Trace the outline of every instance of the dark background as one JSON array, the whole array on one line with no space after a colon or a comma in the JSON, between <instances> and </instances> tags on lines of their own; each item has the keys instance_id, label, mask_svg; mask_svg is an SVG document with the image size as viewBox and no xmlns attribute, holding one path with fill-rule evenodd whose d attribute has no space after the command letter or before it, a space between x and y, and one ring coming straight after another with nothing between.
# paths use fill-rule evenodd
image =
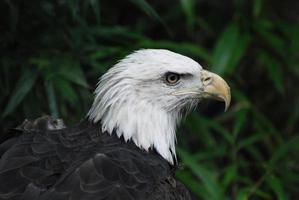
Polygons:
<instances>
[{"instance_id":1,"label":"dark background","mask_svg":"<svg viewBox=\"0 0 299 200\"><path fill-rule=\"evenodd\" d=\"M121 1L97 0L2 0L0 4L0 100L1 134L6 133L8 128L15 127L26 118L34 118L47 114L63 118L70 126L84 117L92 102L92 93L99 76L120 59L134 50L142 48L165 48L188 56L194 59L207 69L222 75L232 88L232 104L228 112L223 113L223 104L215 102L202 102L197 110L191 114L181 126L178 135L178 154L185 167L176 175L192 192L195 199L213 200L236 199L299 199L299 59L299 1L263 0L159 0L152 1L138 0Z\"/></svg>"}]
</instances>

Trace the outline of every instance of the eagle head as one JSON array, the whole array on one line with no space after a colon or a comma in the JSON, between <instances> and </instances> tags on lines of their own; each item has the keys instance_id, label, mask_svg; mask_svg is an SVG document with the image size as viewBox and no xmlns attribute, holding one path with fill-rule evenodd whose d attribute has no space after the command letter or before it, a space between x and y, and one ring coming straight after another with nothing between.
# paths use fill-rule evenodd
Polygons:
<instances>
[{"instance_id":1,"label":"eagle head","mask_svg":"<svg viewBox=\"0 0 299 200\"><path fill-rule=\"evenodd\" d=\"M139 147L147 151L153 148L172 165L176 157L175 147L176 139L175 129L183 115L196 106L201 99L210 98L220 100L225 102L225 109L227 109L230 103L230 89L227 83L219 76L206 70L202 69L201 65L190 58L167 50L159 49L143 49L135 52L122 59L102 76L95 91L95 98L92 106L88 114L89 120L95 123L100 122L102 126L102 132L106 131L111 134L116 133L118 137L124 136L125 141L131 140Z\"/></svg>"}]
</instances>

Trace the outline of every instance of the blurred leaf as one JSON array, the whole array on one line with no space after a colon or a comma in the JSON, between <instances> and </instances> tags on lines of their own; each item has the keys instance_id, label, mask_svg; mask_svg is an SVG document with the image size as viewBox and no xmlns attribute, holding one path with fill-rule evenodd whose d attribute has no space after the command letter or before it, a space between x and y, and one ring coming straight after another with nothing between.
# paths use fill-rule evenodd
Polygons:
<instances>
[{"instance_id":1,"label":"blurred leaf","mask_svg":"<svg viewBox=\"0 0 299 200\"><path fill-rule=\"evenodd\" d=\"M45 1L41 1L41 7L45 13L46 13L51 16L55 15L54 12L54 7L53 3L52 3Z\"/></svg>"},{"instance_id":2,"label":"blurred leaf","mask_svg":"<svg viewBox=\"0 0 299 200\"><path fill-rule=\"evenodd\" d=\"M271 187L272 191L276 193L277 197L278 200L286 200L290 198L287 198L284 188L283 184L282 183L279 179L279 178L276 177L272 175L271 176L267 176L266 181L270 187Z\"/></svg>"},{"instance_id":3,"label":"blurred leaf","mask_svg":"<svg viewBox=\"0 0 299 200\"><path fill-rule=\"evenodd\" d=\"M5 58L1 59L0 69L2 69L0 75L0 92L2 95L2 97L3 99L0 98L0 104L4 101L4 97L8 96L11 92L12 91L11 87L11 83L13 82L10 81L11 77L11 69L12 69L14 65L12 60L9 58Z\"/></svg>"},{"instance_id":4,"label":"blurred leaf","mask_svg":"<svg viewBox=\"0 0 299 200\"><path fill-rule=\"evenodd\" d=\"M51 65L50 59L48 59L44 57L32 57L29 59L29 63L37 66L39 70L40 69L44 69L48 67L49 67L50 63Z\"/></svg>"},{"instance_id":5,"label":"blurred leaf","mask_svg":"<svg viewBox=\"0 0 299 200\"><path fill-rule=\"evenodd\" d=\"M26 95L31 89L35 82L37 77L37 75L35 72L28 70L30 69L25 68L24 72L23 72L21 77L18 81L16 85L12 95L8 102L8 103L1 117L3 118L8 115L12 113L15 109L21 102Z\"/></svg>"},{"instance_id":6,"label":"blurred leaf","mask_svg":"<svg viewBox=\"0 0 299 200\"><path fill-rule=\"evenodd\" d=\"M209 126L213 129L217 131L217 133L220 133L223 137L224 138L231 144L235 143L234 142L234 136L225 128L219 123L213 120L207 120L206 123L208 123Z\"/></svg>"},{"instance_id":7,"label":"blurred leaf","mask_svg":"<svg viewBox=\"0 0 299 200\"><path fill-rule=\"evenodd\" d=\"M248 197L248 193L247 189L239 189L237 193L237 195L236 200L248 200L249 198Z\"/></svg>"},{"instance_id":8,"label":"blurred leaf","mask_svg":"<svg viewBox=\"0 0 299 200\"><path fill-rule=\"evenodd\" d=\"M195 22L195 16L196 18L194 11L194 4L193 0L180 0L181 6L185 15L187 19L187 23L189 28L192 30L194 26Z\"/></svg>"},{"instance_id":9,"label":"blurred leaf","mask_svg":"<svg viewBox=\"0 0 299 200\"><path fill-rule=\"evenodd\" d=\"M298 78L299 78L299 60L297 52L299 51L299 26L288 22L286 22L282 21L278 23L280 29L283 33L285 38L287 38L287 43L286 41L287 48L285 49L287 56L284 60L288 65L288 67L294 71Z\"/></svg>"},{"instance_id":10,"label":"blurred leaf","mask_svg":"<svg viewBox=\"0 0 299 200\"><path fill-rule=\"evenodd\" d=\"M55 85L55 89L56 87L62 97L68 101L71 105L75 106L77 101L78 103L78 98L77 94L69 82L63 79L56 79L54 83Z\"/></svg>"},{"instance_id":11,"label":"blurred leaf","mask_svg":"<svg viewBox=\"0 0 299 200\"><path fill-rule=\"evenodd\" d=\"M196 179L194 177L190 172L185 170L181 170L176 173L177 178L182 181L182 183L188 187L191 191L193 193L198 197L201 199L205 199L210 196L209 195L206 191L202 184Z\"/></svg>"},{"instance_id":12,"label":"blurred leaf","mask_svg":"<svg viewBox=\"0 0 299 200\"><path fill-rule=\"evenodd\" d=\"M223 74L225 72L229 62L233 54L233 51L237 43L237 39L239 36L239 31L237 26L233 24L229 24L225 29L220 36L216 43L213 54L212 67L213 71L219 74Z\"/></svg>"},{"instance_id":13,"label":"blurred leaf","mask_svg":"<svg viewBox=\"0 0 299 200\"><path fill-rule=\"evenodd\" d=\"M243 57L244 56L249 45L251 41L251 37L247 34L241 34L238 39L237 43L235 46L234 50L233 50L231 58L228 63L226 69L227 73L230 74L234 73L234 71L237 66L239 62Z\"/></svg>"},{"instance_id":14,"label":"blurred leaf","mask_svg":"<svg viewBox=\"0 0 299 200\"><path fill-rule=\"evenodd\" d=\"M259 55L260 62L266 67L269 78L271 79L274 84L275 88L282 94L284 93L284 84L283 75L281 69L280 63L272 56L266 52L262 51Z\"/></svg>"},{"instance_id":15,"label":"blurred leaf","mask_svg":"<svg viewBox=\"0 0 299 200\"><path fill-rule=\"evenodd\" d=\"M295 104L294 107L293 112L291 112L287 121L287 126L286 124L287 130L287 131L292 132L294 128L298 123L299 119L299 96L298 94L295 100Z\"/></svg>"},{"instance_id":16,"label":"blurred leaf","mask_svg":"<svg viewBox=\"0 0 299 200\"><path fill-rule=\"evenodd\" d=\"M256 162L261 163L265 161L265 159L264 155L261 154L260 151L259 147L256 145L250 145L250 144L252 141L248 141L250 142L249 143L240 145L241 146L237 148L244 148L249 154ZM253 141L253 142L257 141L255 140Z\"/></svg>"},{"instance_id":17,"label":"blurred leaf","mask_svg":"<svg viewBox=\"0 0 299 200\"><path fill-rule=\"evenodd\" d=\"M246 123L248 111L246 109L242 109L240 110L236 113L235 114L236 119L234 124L233 133L234 137L238 137L237 136L240 132L245 123Z\"/></svg>"},{"instance_id":18,"label":"blurred leaf","mask_svg":"<svg viewBox=\"0 0 299 200\"><path fill-rule=\"evenodd\" d=\"M123 44L124 45L132 45L132 41L138 40L142 40L146 38L145 36L140 33L128 29L128 27L115 25L116 26L110 27L104 26L100 26L91 28L91 33L95 35L97 37L99 37L103 39L107 42L117 42L118 44L118 46L117 47L113 46L110 46L116 48L121 48ZM122 50L128 50L128 46Z\"/></svg>"},{"instance_id":19,"label":"blurred leaf","mask_svg":"<svg viewBox=\"0 0 299 200\"><path fill-rule=\"evenodd\" d=\"M9 18L10 24L9 22L10 28L10 29L12 33L16 31L17 27L19 14L18 12L19 12L18 8L14 5L12 1L6 0L5 1L5 3L8 5L10 13L9 11L10 16L9 14Z\"/></svg>"},{"instance_id":20,"label":"blurred leaf","mask_svg":"<svg viewBox=\"0 0 299 200\"><path fill-rule=\"evenodd\" d=\"M262 132L269 134L275 135L279 136L279 132L272 122L261 112L252 104L251 105L251 111L256 119L255 121L260 125L262 126Z\"/></svg>"},{"instance_id":21,"label":"blurred leaf","mask_svg":"<svg viewBox=\"0 0 299 200\"><path fill-rule=\"evenodd\" d=\"M288 141L287 141L277 148L273 153L270 160L269 161L269 165L271 168L275 168L275 165L288 155L293 148L298 147L299 141L299 135L297 135L291 139Z\"/></svg>"},{"instance_id":22,"label":"blurred leaf","mask_svg":"<svg viewBox=\"0 0 299 200\"><path fill-rule=\"evenodd\" d=\"M198 140L203 141L205 141L204 145L202 146L207 147L211 147L215 145L216 143L215 138L211 137L211 131L208 124L206 123L206 119L198 114L193 112L188 116L186 121L185 124L184 123L182 127L186 127L189 131L190 129L191 135L192 135L196 136ZM214 157L214 153L216 152L212 152L208 153L211 158ZM181 140L185 138L183 137L179 138L181 139ZM202 153L199 157L202 156L204 157ZM184 134L186 133L182 133L182 135ZM180 136L179 133L178 136ZM186 148L188 146L187 144ZM200 159L201 158L197 159L200 160Z\"/></svg>"},{"instance_id":23,"label":"blurred leaf","mask_svg":"<svg viewBox=\"0 0 299 200\"><path fill-rule=\"evenodd\" d=\"M229 24L220 36L216 43L216 45L213 52L212 69L215 72L219 74L229 73L233 72L236 66L245 53L245 49L246 50L250 40L250 38L247 34L243 35L240 32L238 27L234 24Z\"/></svg>"},{"instance_id":24,"label":"blurred leaf","mask_svg":"<svg viewBox=\"0 0 299 200\"><path fill-rule=\"evenodd\" d=\"M267 135L263 134L259 134L255 133L248 137L243 139L239 142L238 141L237 148L237 149L241 149L250 145L252 145L257 142L262 141L265 137Z\"/></svg>"},{"instance_id":25,"label":"blurred leaf","mask_svg":"<svg viewBox=\"0 0 299 200\"><path fill-rule=\"evenodd\" d=\"M247 197L247 199L271 199L271 195L269 193L259 189L260 188L255 188L253 191L251 187L249 190L249 188L247 189L246 187L247 192L248 190L247 195L245 191L244 191L243 195L246 195L242 197Z\"/></svg>"},{"instance_id":26,"label":"blurred leaf","mask_svg":"<svg viewBox=\"0 0 299 200\"><path fill-rule=\"evenodd\" d=\"M79 66L75 66L71 68L72 70L70 73L70 68L61 68L61 70L59 72L60 75L69 81L79 85L83 87L87 88L89 87L84 75L80 67Z\"/></svg>"},{"instance_id":27,"label":"blurred leaf","mask_svg":"<svg viewBox=\"0 0 299 200\"><path fill-rule=\"evenodd\" d=\"M183 160L186 166L188 166L194 174L198 176L202 181L209 195L209 199L214 200L219 200L224 199L222 191L220 186L217 182L213 173L209 170L198 164L192 156L192 155L181 149L180 148L178 152L179 154Z\"/></svg>"},{"instance_id":28,"label":"blurred leaf","mask_svg":"<svg viewBox=\"0 0 299 200\"><path fill-rule=\"evenodd\" d=\"M176 43L169 41L155 41L147 39L148 40L143 40L137 45L146 48L163 48L178 52L179 53L181 53L189 55L198 57L207 61L210 61L210 56L207 50L199 45L195 45L190 43L180 42L182 43Z\"/></svg>"},{"instance_id":29,"label":"blurred leaf","mask_svg":"<svg viewBox=\"0 0 299 200\"><path fill-rule=\"evenodd\" d=\"M78 19L79 17L79 12L78 14L79 10L79 1L77 0L66 0L67 2L67 4L71 12L71 14L73 18L74 19Z\"/></svg>"},{"instance_id":30,"label":"blurred leaf","mask_svg":"<svg viewBox=\"0 0 299 200\"><path fill-rule=\"evenodd\" d=\"M147 14L147 15L161 23L165 29L169 32L169 30L167 26L167 24L165 24L163 20L153 7L145 0L129 0L132 2L136 5Z\"/></svg>"},{"instance_id":31,"label":"blurred leaf","mask_svg":"<svg viewBox=\"0 0 299 200\"><path fill-rule=\"evenodd\" d=\"M217 148L212 148L216 145L208 145L211 146L211 149L207 148L205 151L201 151L194 154L193 157L195 160L199 162L204 161L212 160L223 157L227 155L227 147L223 145L219 145L219 147Z\"/></svg>"},{"instance_id":32,"label":"blurred leaf","mask_svg":"<svg viewBox=\"0 0 299 200\"><path fill-rule=\"evenodd\" d=\"M103 47L103 49L101 50L95 50L90 53L89 58L89 59L93 60L104 59L110 56L115 53L119 52L123 49L115 47L114 47Z\"/></svg>"},{"instance_id":33,"label":"blurred leaf","mask_svg":"<svg viewBox=\"0 0 299 200\"><path fill-rule=\"evenodd\" d=\"M51 116L56 117L56 119L59 115L57 107L57 104L56 97L52 81L49 80L45 82L45 85L47 94L48 102L51 114Z\"/></svg>"},{"instance_id":34,"label":"blurred leaf","mask_svg":"<svg viewBox=\"0 0 299 200\"><path fill-rule=\"evenodd\" d=\"M92 9L95 15L96 19L99 24L100 20L100 1L96 0L88 0L90 1L85 1L90 4L90 6Z\"/></svg>"},{"instance_id":35,"label":"blurred leaf","mask_svg":"<svg viewBox=\"0 0 299 200\"><path fill-rule=\"evenodd\" d=\"M265 0L254 0L253 9L253 16L256 18L261 14L262 10Z\"/></svg>"},{"instance_id":36,"label":"blurred leaf","mask_svg":"<svg viewBox=\"0 0 299 200\"><path fill-rule=\"evenodd\" d=\"M286 36L290 41L290 43L288 43L291 47L291 51L289 51L295 53L298 52L299 48L299 27L296 23L296 25L291 24L287 24L287 26L284 26L283 30ZM281 23L279 25L284 25L286 24Z\"/></svg>"},{"instance_id":37,"label":"blurred leaf","mask_svg":"<svg viewBox=\"0 0 299 200\"><path fill-rule=\"evenodd\" d=\"M274 26L275 25L272 21L264 20L260 20L256 23L254 24L255 29L260 35L264 41L268 43L277 53L283 57L287 56L286 55L286 50L285 52L286 46L284 41L283 38L282 38L275 34L274 30L273 32Z\"/></svg>"},{"instance_id":38,"label":"blurred leaf","mask_svg":"<svg viewBox=\"0 0 299 200\"><path fill-rule=\"evenodd\" d=\"M230 184L232 184L234 180L235 180L238 175L237 173L237 169L236 165L231 165L226 168L225 167L224 173L224 177L222 181L222 184L224 189L228 188Z\"/></svg>"}]
</instances>

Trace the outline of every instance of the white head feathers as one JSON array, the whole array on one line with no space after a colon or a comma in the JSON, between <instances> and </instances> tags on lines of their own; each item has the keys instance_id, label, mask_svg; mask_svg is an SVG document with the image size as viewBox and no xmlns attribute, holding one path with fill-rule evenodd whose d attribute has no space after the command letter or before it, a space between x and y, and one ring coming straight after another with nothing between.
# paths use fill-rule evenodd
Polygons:
<instances>
[{"instance_id":1,"label":"white head feathers","mask_svg":"<svg viewBox=\"0 0 299 200\"><path fill-rule=\"evenodd\" d=\"M175 147L176 137L175 132L177 123L179 123L183 111L197 104L198 99L185 95L176 96L172 94L180 89L194 87L203 87L199 84L200 74L202 68L197 62L187 57L172 52L167 50L149 49L136 51L122 60L105 73L101 78L95 92L95 99L91 108L87 116L92 122L102 122L102 131L106 131L111 134L115 131L118 136L123 136L126 141L131 140L139 147L146 150L153 148L163 157L171 163L173 163L173 158L176 158ZM165 83L165 74L170 72L182 75L179 83L175 85L169 85Z\"/></svg>"}]
</instances>

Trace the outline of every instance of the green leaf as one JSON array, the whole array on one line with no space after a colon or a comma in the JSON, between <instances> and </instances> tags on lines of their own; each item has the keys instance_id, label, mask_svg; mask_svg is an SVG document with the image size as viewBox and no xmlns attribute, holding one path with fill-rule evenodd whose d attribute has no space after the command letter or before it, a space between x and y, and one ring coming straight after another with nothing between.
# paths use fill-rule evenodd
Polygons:
<instances>
[{"instance_id":1,"label":"green leaf","mask_svg":"<svg viewBox=\"0 0 299 200\"><path fill-rule=\"evenodd\" d=\"M284 143L275 150L272 155L270 160L269 161L269 165L271 168L275 168L275 164L276 166L277 162L279 162L287 155L288 155L293 148L298 147L299 141L299 134L288 141Z\"/></svg>"},{"instance_id":2,"label":"green leaf","mask_svg":"<svg viewBox=\"0 0 299 200\"><path fill-rule=\"evenodd\" d=\"M51 60L48 58L41 56L39 57L32 57L29 59L29 63L37 66L39 70L42 70L49 67L51 63Z\"/></svg>"},{"instance_id":3,"label":"green leaf","mask_svg":"<svg viewBox=\"0 0 299 200\"><path fill-rule=\"evenodd\" d=\"M203 183L207 193L209 194L209 199L214 200L219 200L224 199L224 195L219 184L218 184L216 179L215 178L215 174L212 173L209 169L204 167L198 163L197 164L196 159L194 159L192 155L187 152L182 150L183 149L179 149L178 152L185 164L185 165L189 167L193 173L201 179Z\"/></svg>"},{"instance_id":4,"label":"green leaf","mask_svg":"<svg viewBox=\"0 0 299 200\"><path fill-rule=\"evenodd\" d=\"M25 69L21 77L18 81L16 85L12 95L1 117L3 118L8 115L12 113L15 109L22 101L27 94L31 89L33 86L35 82L38 74L28 69Z\"/></svg>"},{"instance_id":5,"label":"green leaf","mask_svg":"<svg viewBox=\"0 0 299 200\"><path fill-rule=\"evenodd\" d=\"M57 117L59 116L58 111L55 92L54 90L53 83L54 82L50 81L51 80L45 82L46 91L48 100L49 108L50 108L51 116L58 118Z\"/></svg>"},{"instance_id":6,"label":"green leaf","mask_svg":"<svg viewBox=\"0 0 299 200\"><path fill-rule=\"evenodd\" d=\"M213 52L212 67L212 71L213 71L219 74L230 73L232 73L240 60L243 56L248 45L250 41L250 37L246 34L242 36L237 25L233 24L229 24L220 36L216 43L216 45Z\"/></svg>"},{"instance_id":7,"label":"green leaf","mask_svg":"<svg viewBox=\"0 0 299 200\"><path fill-rule=\"evenodd\" d=\"M254 27L255 29L266 43L270 46L279 54L284 57L286 56L286 50L285 52L286 47L287 47L285 42L282 37L281 37L276 34L275 33L274 29L275 25L272 21L266 20L258 20Z\"/></svg>"},{"instance_id":8,"label":"green leaf","mask_svg":"<svg viewBox=\"0 0 299 200\"><path fill-rule=\"evenodd\" d=\"M89 2L94 13L96 17L97 22L99 23L100 21L100 4L98 0L89 0Z\"/></svg>"},{"instance_id":9,"label":"green leaf","mask_svg":"<svg viewBox=\"0 0 299 200\"><path fill-rule=\"evenodd\" d=\"M271 122L269 118L268 118L251 103L251 111L253 114L255 118L255 120L260 127L261 125L261 127L257 129L260 129L260 131L270 135L274 135L279 136L280 134L280 133L276 128L272 122Z\"/></svg>"},{"instance_id":10,"label":"green leaf","mask_svg":"<svg viewBox=\"0 0 299 200\"><path fill-rule=\"evenodd\" d=\"M237 137L245 123L247 122L247 118L248 110L246 109L242 109L238 111L235 115L236 118L233 129L233 134L235 138Z\"/></svg>"},{"instance_id":11,"label":"green leaf","mask_svg":"<svg viewBox=\"0 0 299 200\"><path fill-rule=\"evenodd\" d=\"M9 27L12 32L15 32L17 29L19 19L18 6L15 6L13 2L9 1L5 1L3 2L7 3L9 11L9 16L7 16L9 19L9 23L10 27Z\"/></svg>"},{"instance_id":12,"label":"green leaf","mask_svg":"<svg viewBox=\"0 0 299 200\"><path fill-rule=\"evenodd\" d=\"M285 192L283 183L281 181L278 177L276 177L273 175L269 176L267 176L266 181L271 188L274 193L275 193L277 197L276 199L281 200L286 200L288 199Z\"/></svg>"},{"instance_id":13,"label":"green leaf","mask_svg":"<svg viewBox=\"0 0 299 200\"><path fill-rule=\"evenodd\" d=\"M253 16L257 18L261 13L265 0L254 0L253 9Z\"/></svg>"},{"instance_id":14,"label":"green leaf","mask_svg":"<svg viewBox=\"0 0 299 200\"><path fill-rule=\"evenodd\" d=\"M295 105L293 107L293 112L291 112L288 118L286 127L288 132L292 132L294 128L295 128L298 123L299 119L299 97L298 94L294 102Z\"/></svg>"},{"instance_id":15,"label":"green leaf","mask_svg":"<svg viewBox=\"0 0 299 200\"><path fill-rule=\"evenodd\" d=\"M264 134L260 134L257 133L253 134L250 136L246 138L241 140L237 145L237 148L238 150L254 144L257 142L261 141L268 135Z\"/></svg>"},{"instance_id":16,"label":"green leaf","mask_svg":"<svg viewBox=\"0 0 299 200\"><path fill-rule=\"evenodd\" d=\"M78 66L73 66L71 69L71 71L69 67L62 68L60 72L59 73L60 75L69 81L85 88L87 88L89 87L84 75L80 67Z\"/></svg>"},{"instance_id":17,"label":"green leaf","mask_svg":"<svg viewBox=\"0 0 299 200\"><path fill-rule=\"evenodd\" d=\"M260 51L259 58L260 62L264 65L267 71L269 77L273 83L278 92L280 92L280 94L283 94L284 92L284 80L280 62L273 56L272 56L268 53L264 51L262 51L261 53Z\"/></svg>"},{"instance_id":18,"label":"green leaf","mask_svg":"<svg viewBox=\"0 0 299 200\"><path fill-rule=\"evenodd\" d=\"M233 49L231 58L227 64L226 68L226 72L229 74L235 73L234 72L234 71L237 66L237 65L239 62L243 57L244 56L247 49L251 41L251 37L247 34L242 34L244 35L240 35L238 39L234 49Z\"/></svg>"},{"instance_id":19,"label":"green leaf","mask_svg":"<svg viewBox=\"0 0 299 200\"><path fill-rule=\"evenodd\" d=\"M78 96L76 92L68 81L63 79L55 79L55 83L54 81L55 87L63 98L64 99L68 101L71 105L76 105L76 102L78 102Z\"/></svg>"},{"instance_id":20,"label":"green leaf","mask_svg":"<svg viewBox=\"0 0 299 200\"><path fill-rule=\"evenodd\" d=\"M163 20L154 8L145 0L129 0L132 2L142 10L150 17L156 20L162 24L167 31L169 31L167 25L168 24L165 24Z\"/></svg>"},{"instance_id":21,"label":"green leaf","mask_svg":"<svg viewBox=\"0 0 299 200\"><path fill-rule=\"evenodd\" d=\"M220 133L223 137L224 138L231 144L235 143L234 142L234 136L223 126L219 123L214 120L207 120L206 123L208 123L209 126L216 131L218 132L216 133Z\"/></svg>"},{"instance_id":22,"label":"green leaf","mask_svg":"<svg viewBox=\"0 0 299 200\"><path fill-rule=\"evenodd\" d=\"M214 49L213 55L212 66L212 71L213 71L219 74L223 74L225 71L229 61L231 58L233 53L233 49L235 48L237 41L237 39L239 36L238 26L231 24L230 25L226 27L226 28L220 36L218 40Z\"/></svg>"},{"instance_id":23,"label":"green leaf","mask_svg":"<svg viewBox=\"0 0 299 200\"><path fill-rule=\"evenodd\" d=\"M137 45L143 48L163 48L168 49L174 51L178 53L186 54L188 55L197 57L209 62L211 59L211 57L209 53L205 48L200 46L201 45L197 45L185 42L174 42L162 40L158 40L154 41L155 40L145 39L147 40L143 40Z\"/></svg>"},{"instance_id":24,"label":"green leaf","mask_svg":"<svg viewBox=\"0 0 299 200\"><path fill-rule=\"evenodd\" d=\"M243 189L240 189L237 191L236 200L248 200L248 189L247 188L245 189L241 188Z\"/></svg>"},{"instance_id":25,"label":"green leaf","mask_svg":"<svg viewBox=\"0 0 299 200\"><path fill-rule=\"evenodd\" d=\"M121 49L122 48L121 44L126 44L130 43L131 45L131 40L140 40L145 39L145 36L138 32L135 32L123 26L116 25L112 27L110 26L103 26L93 27L91 30L91 31L95 36L99 37L108 41L113 41L118 43L118 46L112 46L109 48L117 48ZM124 50L123 48L123 52L126 52L125 48ZM102 49L105 50L105 48Z\"/></svg>"},{"instance_id":26,"label":"green leaf","mask_svg":"<svg viewBox=\"0 0 299 200\"><path fill-rule=\"evenodd\" d=\"M73 18L74 19L78 19L79 17L79 1L77 0L67 0L67 4Z\"/></svg>"},{"instance_id":27,"label":"green leaf","mask_svg":"<svg viewBox=\"0 0 299 200\"><path fill-rule=\"evenodd\" d=\"M235 180L238 175L237 174L237 169L236 165L232 165L230 166L226 168L225 167L224 173L224 177L222 181L223 188L228 188L231 183Z\"/></svg>"},{"instance_id":28,"label":"green leaf","mask_svg":"<svg viewBox=\"0 0 299 200\"><path fill-rule=\"evenodd\" d=\"M259 148L255 145L250 145L244 144L246 145L242 145L242 149L244 146L244 148L248 153L255 161L261 163L262 161L263 163L265 159L264 156L260 153L260 149L257 149ZM241 148L240 146L239 148Z\"/></svg>"},{"instance_id":29,"label":"green leaf","mask_svg":"<svg viewBox=\"0 0 299 200\"><path fill-rule=\"evenodd\" d=\"M176 173L176 177L194 194L201 199L208 199L210 196L206 191L202 184L194 177L192 173L186 170L183 171L181 170Z\"/></svg>"},{"instance_id":30,"label":"green leaf","mask_svg":"<svg viewBox=\"0 0 299 200\"><path fill-rule=\"evenodd\" d=\"M180 0L181 6L185 15L187 19L187 23L189 28L192 29L193 29L193 28L195 24L195 20L196 18L194 10L195 6L194 8L194 1L192 0Z\"/></svg>"}]
</instances>

